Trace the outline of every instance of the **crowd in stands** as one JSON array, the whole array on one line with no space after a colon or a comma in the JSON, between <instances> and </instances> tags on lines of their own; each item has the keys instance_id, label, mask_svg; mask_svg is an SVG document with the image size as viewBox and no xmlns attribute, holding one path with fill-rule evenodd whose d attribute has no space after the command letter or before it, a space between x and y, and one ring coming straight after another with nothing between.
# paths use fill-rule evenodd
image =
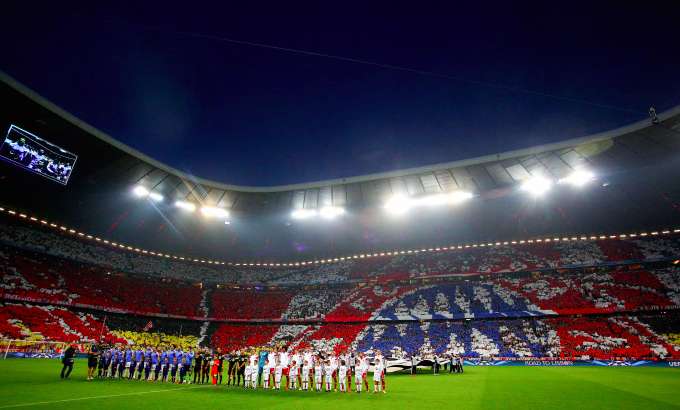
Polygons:
<instances>
[{"instance_id":1,"label":"crowd in stands","mask_svg":"<svg viewBox=\"0 0 680 410\"><path fill-rule=\"evenodd\" d=\"M198 345L198 339L197 335L176 335L154 332L120 331L115 330L110 332L117 337L127 340L128 344L139 346L175 346L180 349L185 351L196 348Z\"/></svg>"},{"instance_id":2,"label":"crowd in stands","mask_svg":"<svg viewBox=\"0 0 680 410\"><path fill-rule=\"evenodd\" d=\"M211 288L171 279L160 279L143 275L112 271L106 268L7 246L0 245L0 295L5 299L86 307L140 314L232 320L298 321L305 320L323 320L331 322L378 320L406 320L517 317L529 315L627 312L651 308L667 308L680 305L680 274L677 266L647 269L634 265L487 276L450 277L431 284L414 279L367 284L349 283L343 286L308 288L225 287Z\"/></svg>"},{"instance_id":3,"label":"crowd in stands","mask_svg":"<svg viewBox=\"0 0 680 410\"><path fill-rule=\"evenodd\" d=\"M216 289L212 292L211 301L211 314L215 317L229 319L267 319L280 318L293 297L293 293L289 291L265 291L254 288L246 289Z\"/></svg>"},{"instance_id":4,"label":"crowd in stands","mask_svg":"<svg viewBox=\"0 0 680 410\"><path fill-rule=\"evenodd\" d=\"M298 349L310 348L338 354L350 350L381 352L388 357L399 358L459 355L469 358L520 358L547 357L565 359L592 359L611 360L619 357L642 359L680 359L680 311L670 311L659 314L653 314L503 319L387 322L375 323L324 323L307 325L251 324L214 323L210 327L207 345L227 351L237 351L256 346L281 346ZM200 326L198 321L182 321L179 327L171 325L170 319L154 319L141 328L141 324L146 318L136 318L131 320L120 314L102 317L89 312L46 305L40 306L5 302L0 308L0 335L2 339L15 339L31 341L62 341L80 343L102 340L106 342L133 345L174 346L189 350L199 345Z\"/></svg>"},{"instance_id":5,"label":"crowd in stands","mask_svg":"<svg viewBox=\"0 0 680 410\"><path fill-rule=\"evenodd\" d=\"M421 251L397 255L346 260L324 265L302 266L294 268L279 267L212 265L159 257L111 247L92 240L88 240L66 233L3 218L0 228L0 241L10 245L58 257L101 266L117 271L175 278L195 282L229 283L233 284L308 285L341 283L379 278L385 280L452 274L483 274L532 271L564 267L589 266L613 262L655 260L667 258L677 258L680 253L680 235L662 236L652 236L624 239L575 240L513 244L446 250L437 252Z\"/></svg>"},{"instance_id":6,"label":"crowd in stands","mask_svg":"<svg viewBox=\"0 0 680 410\"><path fill-rule=\"evenodd\" d=\"M30 301L85 305L110 309L118 309L130 312L139 312L189 316L200 316L201 289L188 283L166 279L162 280L145 276L114 272L98 266L85 264L52 256L0 245L0 274L2 278L0 289L4 295L9 295Z\"/></svg>"},{"instance_id":7,"label":"crowd in stands","mask_svg":"<svg viewBox=\"0 0 680 410\"><path fill-rule=\"evenodd\" d=\"M280 345L341 353L351 348L380 351L393 357L455 354L470 357L590 357L594 358L633 357L678 358L680 322L657 320L643 312L673 310L680 306L680 268L669 261L680 256L680 242L677 236L638 239L559 242L500 246L358 259L332 264L285 269L259 267L235 269L170 260L119 250L19 224L0 224L0 338L76 342L103 339L123 344L179 345L184 349L201 343L230 351L253 346ZM622 261L648 261L615 265Z\"/></svg>"},{"instance_id":8,"label":"crowd in stands","mask_svg":"<svg viewBox=\"0 0 680 410\"><path fill-rule=\"evenodd\" d=\"M49 255L85 263L94 264L114 270L131 273L148 274L156 276L171 277L176 279L198 281L215 281L226 280L230 274L227 270L215 266L158 257L117 249L92 241L65 236L53 231L43 230L2 221L0 225L0 242Z\"/></svg>"},{"instance_id":9,"label":"crowd in stands","mask_svg":"<svg viewBox=\"0 0 680 410\"><path fill-rule=\"evenodd\" d=\"M4 339L38 341L83 342L81 341L91 342L98 341L102 339L112 343L123 342L123 339L111 333L106 324L92 314L74 311L63 307L51 306L41 306L17 303L3 303L0 307L0 336Z\"/></svg>"}]
</instances>

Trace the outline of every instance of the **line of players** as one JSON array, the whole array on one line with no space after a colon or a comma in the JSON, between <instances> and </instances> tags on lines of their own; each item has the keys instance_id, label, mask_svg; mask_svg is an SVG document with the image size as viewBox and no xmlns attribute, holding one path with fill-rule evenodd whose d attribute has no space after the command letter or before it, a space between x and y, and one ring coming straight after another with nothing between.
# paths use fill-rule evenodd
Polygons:
<instances>
[{"instance_id":1,"label":"line of players","mask_svg":"<svg viewBox=\"0 0 680 410\"><path fill-rule=\"evenodd\" d=\"M283 350L267 353L263 366L259 366L258 355L249 355L249 363L245 370L245 387L253 389L261 388L278 390L283 389L308 391L327 392L333 391L348 392L352 390L352 376L354 376L354 385L356 392L369 391L369 385L368 374L370 363L368 356L363 353L356 354L350 353L337 356L332 354L328 355L315 354L309 349L289 353ZM385 374L386 366L385 358L379 353L374 357L373 376L373 392L386 392ZM287 383L282 383L284 375Z\"/></svg>"},{"instance_id":2,"label":"line of players","mask_svg":"<svg viewBox=\"0 0 680 410\"><path fill-rule=\"evenodd\" d=\"M236 352L224 356L219 349L213 352L206 349L192 350L185 352L174 347L166 350L148 347L134 348L119 345L102 350L93 345L89 353L88 368L88 380L94 379L95 372L101 378L112 378L156 382L187 383L202 384L207 383L222 384L223 365L226 361L229 365L227 385L240 386L243 378L243 388L286 389L308 391L333 391L348 392L352 390L352 375L356 392L369 391L368 371L371 362L365 353L349 353L338 356L315 353L310 349L289 353L282 349L278 351L259 351L251 349L244 353ZM373 391L386 393L385 374L385 359L379 352L374 358L373 381ZM282 385L284 375L286 382Z\"/></svg>"},{"instance_id":3,"label":"line of players","mask_svg":"<svg viewBox=\"0 0 680 410\"><path fill-rule=\"evenodd\" d=\"M96 371L98 378L110 378L178 383L188 383L192 381L187 377L193 375L193 383L205 383L209 381L213 373L217 373L218 368L212 369L211 353L201 350L196 351L192 350L185 352L174 347L167 349L160 349L148 347L135 348L117 345L100 351L96 346L91 349L88 356L88 380L92 380Z\"/></svg>"}]
</instances>

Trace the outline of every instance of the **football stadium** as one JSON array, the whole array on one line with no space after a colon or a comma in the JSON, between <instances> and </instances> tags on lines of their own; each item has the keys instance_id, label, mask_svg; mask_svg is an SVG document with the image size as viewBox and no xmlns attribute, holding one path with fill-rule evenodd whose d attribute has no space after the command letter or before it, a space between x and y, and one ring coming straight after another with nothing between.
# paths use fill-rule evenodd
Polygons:
<instances>
[{"instance_id":1,"label":"football stadium","mask_svg":"<svg viewBox=\"0 0 680 410\"><path fill-rule=\"evenodd\" d=\"M663 409L680 408L680 106L639 114L636 120L607 131L442 163L334 179L269 186L236 185L203 177L152 158L74 115L10 75L0 72L0 193L0 408L283 408L391 409L408 408ZM303 159L294 166L307 167L313 160Z\"/></svg>"}]
</instances>

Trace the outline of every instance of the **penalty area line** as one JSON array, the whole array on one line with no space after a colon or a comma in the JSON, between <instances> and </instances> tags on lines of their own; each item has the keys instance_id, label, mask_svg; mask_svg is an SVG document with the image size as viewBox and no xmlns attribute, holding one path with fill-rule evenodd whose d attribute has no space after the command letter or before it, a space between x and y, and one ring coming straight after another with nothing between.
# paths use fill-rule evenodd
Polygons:
<instances>
[{"instance_id":1,"label":"penalty area line","mask_svg":"<svg viewBox=\"0 0 680 410\"><path fill-rule=\"evenodd\" d=\"M179 388L156 390L137 392L125 393L109 395L92 396L58 400L23 403L7 405L1 405L0 409L15 408L63 403L88 400L102 399L120 397L141 395L148 394L168 392L174 392L193 389L210 387L205 385L200 386L196 386Z\"/></svg>"}]
</instances>

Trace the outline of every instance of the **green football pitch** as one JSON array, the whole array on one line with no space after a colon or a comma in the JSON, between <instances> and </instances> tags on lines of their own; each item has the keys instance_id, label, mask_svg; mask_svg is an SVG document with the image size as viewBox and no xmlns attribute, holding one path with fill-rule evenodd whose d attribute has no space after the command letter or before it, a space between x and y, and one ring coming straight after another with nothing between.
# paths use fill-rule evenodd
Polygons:
<instances>
[{"instance_id":1,"label":"green football pitch","mask_svg":"<svg viewBox=\"0 0 680 410\"><path fill-rule=\"evenodd\" d=\"M388 375L388 394L327 393L262 391L245 391L239 388L219 386L161 384L135 381L104 380L85 381L85 362L78 361L69 381L59 380L60 363L56 360L40 359L8 359L0 362L0 409L20 408L81 409L234 409L391 409L571 409L663 409L680 408L680 369L663 368L535 367L468 367L463 375Z\"/></svg>"}]
</instances>

